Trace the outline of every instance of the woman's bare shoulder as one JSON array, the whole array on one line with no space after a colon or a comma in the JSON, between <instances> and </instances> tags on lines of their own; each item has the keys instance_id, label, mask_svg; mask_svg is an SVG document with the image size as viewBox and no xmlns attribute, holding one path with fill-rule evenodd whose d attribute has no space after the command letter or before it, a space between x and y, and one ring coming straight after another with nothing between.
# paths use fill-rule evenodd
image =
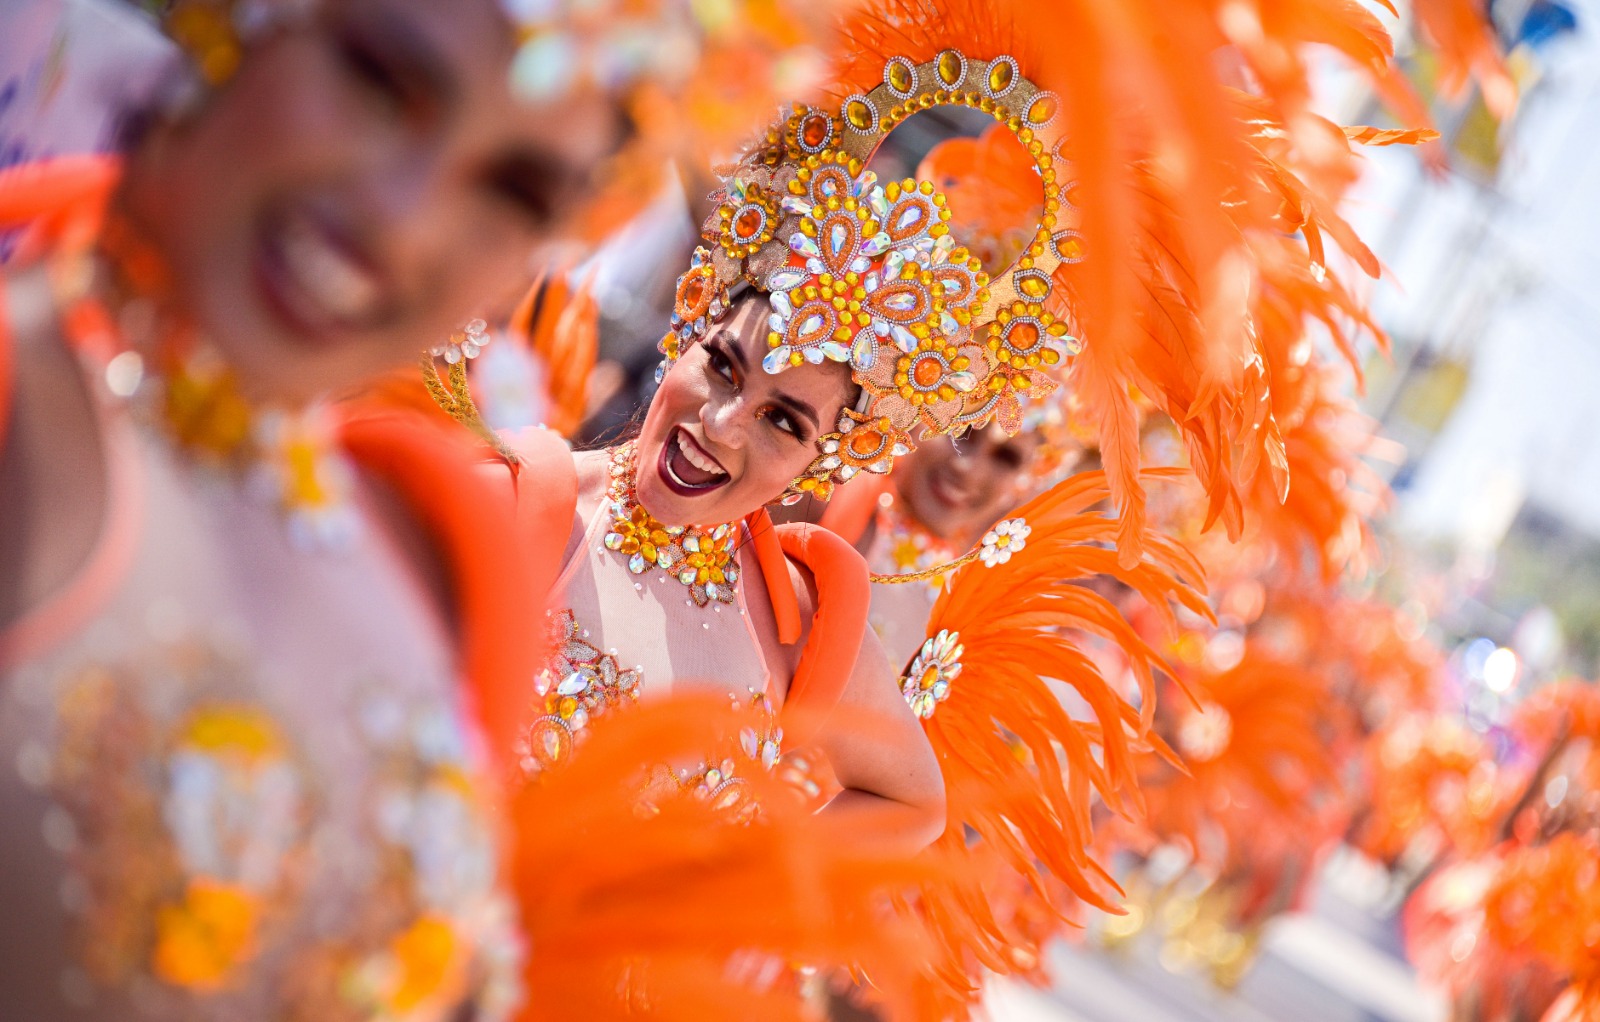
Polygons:
<instances>
[{"instance_id":1,"label":"woman's bare shoulder","mask_svg":"<svg viewBox=\"0 0 1600 1022\"><path fill-rule=\"evenodd\" d=\"M611 481L609 469L610 462L607 450L591 450L587 451L574 451L572 455L576 474L579 513L585 513L596 507L604 498Z\"/></svg>"}]
</instances>

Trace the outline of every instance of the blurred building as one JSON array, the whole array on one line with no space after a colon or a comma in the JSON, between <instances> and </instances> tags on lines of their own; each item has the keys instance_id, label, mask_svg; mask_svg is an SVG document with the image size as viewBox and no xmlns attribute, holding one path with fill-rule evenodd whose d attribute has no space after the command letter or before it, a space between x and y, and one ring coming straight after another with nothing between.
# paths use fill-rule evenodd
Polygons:
<instances>
[{"instance_id":1,"label":"blurred building","mask_svg":"<svg viewBox=\"0 0 1600 1022\"><path fill-rule=\"evenodd\" d=\"M1428 567L1443 571L1460 598L1442 623L1455 639L1479 633L1507 643L1522 633L1526 653L1547 673L1600 671L1600 456L1593 420L1600 397L1600 199L1600 5L1593 0L1504 0L1491 6L1523 94L1514 119L1498 126L1475 97L1464 104L1432 103L1442 133L1432 167L1409 151L1371 150L1372 169L1352 203L1351 216L1398 282L1377 288L1374 308L1394 342L1393 362L1372 361L1367 408L1409 452L1391 480L1399 498L1393 525L1397 537L1427 553ZM1349 120L1382 117L1364 95L1349 93L1340 112ZM1432 86L1427 59L1413 58L1406 69L1426 97ZM1529 615L1557 626L1529 629Z\"/></svg>"}]
</instances>

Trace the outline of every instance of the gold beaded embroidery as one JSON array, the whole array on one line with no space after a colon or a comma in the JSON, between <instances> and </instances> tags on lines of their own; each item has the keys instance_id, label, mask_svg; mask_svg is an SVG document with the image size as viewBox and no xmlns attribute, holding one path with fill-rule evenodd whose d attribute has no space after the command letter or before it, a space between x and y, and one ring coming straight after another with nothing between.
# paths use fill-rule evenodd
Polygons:
<instances>
[{"instance_id":1,"label":"gold beaded embroidery","mask_svg":"<svg viewBox=\"0 0 1600 1022\"><path fill-rule=\"evenodd\" d=\"M630 573L643 574L653 567L663 569L685 586L698 607L713 602L733 605L739 573L735 550L736 524L721 524L708 530L695 526L664 526L636 501L635 490L635 446L631 442L611 450L611 481L607 496L611 503L612 526L604 538L605 547L626 557Z\"/></svg>"},{"instance_id":2,"label":"gold beaded embroidery","mask_svg":"<svg viewBox=\"0 0 1600 1022\"><path fill-rule=\"evenodd\" d=\"M780 759L783 730L777 723L777 712L765 695L751 690L747 709L736 696L730 696L734 713L748 713L752 722L740 729L737 746L723 749L721 756L704 760L692 767L673 767L660 763L652 769L640 802L640 811L648 815L658 811L663 803L673 798L686 796L704 802L733 822L743 824L752 822L760 816L761 804L748 779L754 773L773 773Z\"/></svg>"},{"instance_id":3,"label":"gold beaded embroidery","mask_svg":"<svg viewBox=\"0 0 1600 1022\"><path fill-rule=\"evenodd\" d=\"M521 768L531 777L566 761L592 719L639 700L641 677L639 669L621 669L614 653L605 653L587 641L587 632L580 629L571 610L563 610L554 618L555 654L537 681L544 713L526 728L515 747Z\"/></svg>"}]
</instances>

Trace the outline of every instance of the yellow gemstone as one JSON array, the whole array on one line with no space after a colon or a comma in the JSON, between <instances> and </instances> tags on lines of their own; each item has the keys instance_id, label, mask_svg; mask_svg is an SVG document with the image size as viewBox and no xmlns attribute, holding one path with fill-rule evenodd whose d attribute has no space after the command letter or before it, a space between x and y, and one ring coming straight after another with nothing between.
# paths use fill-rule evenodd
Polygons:
<instances>
[{"instance_id":1,"label":"yellow gemstone","mask_svg":"<svg viewBox=\"0 0 1600 1022\"><path fill-rule=\"evenodd\" d=\"M937 72L941 82L948 86L953 86L959 83L963 75L963 63L959 54L952 50L945 50L939 56L937 62Z\"/></svg>"},{"instance_id":2,"label":"yellow gemstone","mask_svg":"<svg viewBox=\"0 0 1600 1022\"><path fill-rule=\"evenodd\" d=\"M889 64L888 75L888 81L892 89L901 94L909 92L913 85L913 75L910 67L905 61L896 61Z\"/></svg>"},{"instance_id":3,"label":"yellow gemstone","mask_svg":"<svg viewBox=\"0 0 1600 1022\"><path fill-rule=\"evenodd\" d=\"M990 90L995 93L1003 93L1013 84L1015 72L1010 62L1001 60L994 63L989 70L988 82Z\"/></svg>"},{"instance_id":4,"label":"yellow gemstone","mask_svg":"<svg viewBox=\"0 0 1600 1022\"><path fill-rule=\"evenodd\" d=\"M1025 296L1032 299L1039 300L1047 296L1050 290L1048 281L1040 275L1032 274L1020 278L1018 282L1018 290Z\"/></svg>"},{"instance_id":5,"label":"yellow gemstone","mask_svg":"<svg viewBox=\"0 0 1600 1022\"><path fill-rule=\"evenodd\" d=\"M1050 122L1055 116L1059 108L1059 103L1056 96L1046 93L1040 93L1030 105L1027 114L1027 119L1031 124L1041 125Z\"/></svg>"},{"instance_id":6,"label":"yellow gemstone","mask_svg":"<svg viewBox=\"0 0 1600 1022\"><path fill-rule=\"evenodd\" d=\"M846 108L846 116L850 124L859 131L868 131L872 125L872 108L865 102L859 99L850 101Z\"/></svg>"}]
</instances>

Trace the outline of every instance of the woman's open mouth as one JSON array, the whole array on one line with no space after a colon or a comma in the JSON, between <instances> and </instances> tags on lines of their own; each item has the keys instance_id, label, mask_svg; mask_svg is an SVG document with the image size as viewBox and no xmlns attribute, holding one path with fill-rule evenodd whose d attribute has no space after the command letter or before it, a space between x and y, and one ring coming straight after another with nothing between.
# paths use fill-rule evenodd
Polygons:
<instances>
[{"instance_id":1,"label":"woman's open mouth","mask_svg":"<svg viewBox=\"0 0 1600 1022\"><path fill-rule=\"evenodd\" d=\"M257 231L253 270L258 288L276 317L307 341L325 341L338 334L370 328L381 320L390 299L385 281L357 246L328 219L304 208L275 209L262 216Z\"/></svg>"},{"instance_id":2,"label":"woman's open mouth","mask_svg":"<svg viewBox=\"0 0 1600 1022\"><path fill-rule=\"evenodd\" d=\"M703 495L728 482L730 477L718 462L703 450L682 427L675 427L663 446L658 466L658 473L669 490L681 496L691 497Z\"/></svg>"},{"instance_id":3,"label":"woman's open mouth","mask_svg":"<svg viewBox=\"0 0 1600 1022\"><path fill-rule=\"evenodd\" d=\"M936 469L929 476L927 486L928 493L942 508L947 514L965 510L968 500L965 490L949 479L942 469Z\"/></svg>"}]
</instances>

